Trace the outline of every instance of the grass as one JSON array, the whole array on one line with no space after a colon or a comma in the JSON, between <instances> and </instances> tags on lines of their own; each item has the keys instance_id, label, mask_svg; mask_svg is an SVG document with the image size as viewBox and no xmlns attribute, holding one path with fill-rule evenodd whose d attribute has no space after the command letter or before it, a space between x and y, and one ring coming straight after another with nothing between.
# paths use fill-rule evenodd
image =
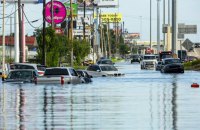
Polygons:
<instances>
[{"instance_id":1,"label":"grass","mask_svg":"<svg viewBox=\"0 0 200 130\"><path fill-rule=\"evenodd\" d=\"M184 69L187 70L200 70L200 60L194 60L196 61L188 62L184 63Z\"/></svg>"}]
</instances>

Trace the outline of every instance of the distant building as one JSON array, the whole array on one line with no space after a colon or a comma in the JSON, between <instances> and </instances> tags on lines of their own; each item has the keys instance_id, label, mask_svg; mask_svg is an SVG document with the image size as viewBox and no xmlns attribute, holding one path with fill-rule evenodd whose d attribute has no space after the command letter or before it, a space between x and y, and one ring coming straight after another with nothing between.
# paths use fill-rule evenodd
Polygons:
<instances>
[{"instance_id":1,"label":"distant building","mask_svg":"<svg viewBox=\"0 0 200 130\"><path fill-rule=\"evenodd\" d=\"M36 52L37 45L37 41L35 36L27 36L25 37L26 41L25 43L26 47L26 60L30 59L34 59L37 53ZM15 57L14 54L15 56L14 43L14 36L5 36L5 56L11 58L15 59L13 58ZM2 56L2 36L0 36L0 56Z\"/></svg>"}]
</instances>

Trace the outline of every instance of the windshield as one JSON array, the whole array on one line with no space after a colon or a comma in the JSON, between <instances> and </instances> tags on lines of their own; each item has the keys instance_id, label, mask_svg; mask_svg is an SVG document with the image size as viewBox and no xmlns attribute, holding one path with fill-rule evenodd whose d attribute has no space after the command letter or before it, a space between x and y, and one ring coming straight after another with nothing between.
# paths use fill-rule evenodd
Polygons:
<instances>
[{"instance_id":1,"label":"windshield","mask_svg":"<svg viewBox=\"0 0 200 130\"><path fill-rule=\"evenodd\" d=\"M8 74L8 79L31 79L32 77L32 72L30 71L11 71L9 75Z\"/></svg>"},{"instance_id":2,"label":"windshield","mask_svg":"<svg viewBox=\"0 0 200 130\"><path fill-rule=\"evenodd\" d=\"M180 63L182 62L178 59L167 59L169 60L165 60L165 64L171 64L176 63Z\"/></svg>"},{"instance_id":3,"label":"windshield","mask_svg":"<svg viewBox=\"0 0 200 130\"><path fill-rule=\"evenodd\" d=\"M100 66L102 71L118 71L116 70L118 69L113 66Z\"/></svg>"},{"instance_id":4,"label":"windshield","mask_svg":"<svg viewBox=\"0 0 200 130\"><path fill-rule=\"evenodd\" d=\"M156 59L156 56L144 56L143 60L144 59L147 60Z\"/></svg>"}]
</instances>

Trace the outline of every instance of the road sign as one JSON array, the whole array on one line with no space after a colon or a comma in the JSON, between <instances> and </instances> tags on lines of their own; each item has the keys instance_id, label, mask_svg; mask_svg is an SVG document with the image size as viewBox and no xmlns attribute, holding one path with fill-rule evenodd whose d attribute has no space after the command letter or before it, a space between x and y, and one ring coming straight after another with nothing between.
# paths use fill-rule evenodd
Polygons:
<instances>
[{"instance_id":1,"label":"road sign","mask_svg":"<svg viewBox=\"0 0 200 130\"><path fill-rule=\"evenodd\" d=\"M184 39L184 34L178 33L178 39Z\"/></svg>"},{"instance_id":2,"label":"road sign","mask_svg":"<svg viewBox=\"0 0 200 130\"><path fill-rule=\"evenodd\" d=\"M185 34L196 34L197 32L197 25L188 25L182 24L178 24L178 33Z\"/></svg>"},{"instance_id":3,"label":"road sign","mask_svg":"<svg viewBox=\"0 0 200 130\"><path fill-rule=\"evenodd\" d=\"M182 44L183 47L189 51L192 47L194 44L193 42L188 39L186 39Z\"/></svg>"}]
</instances>

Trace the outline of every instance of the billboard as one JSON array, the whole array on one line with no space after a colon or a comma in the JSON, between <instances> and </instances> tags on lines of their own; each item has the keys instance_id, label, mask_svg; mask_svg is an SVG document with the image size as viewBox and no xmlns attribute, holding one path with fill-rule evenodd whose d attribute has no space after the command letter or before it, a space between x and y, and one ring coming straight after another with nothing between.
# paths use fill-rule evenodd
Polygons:
<instances>
[{"instance_id":1,"label":"billboard","mask_svg":"<svg viewBox=\"0 0 200 130\"><path fill-rule=\"evenodd\" d=\"M43 3L43 0L21 0L21 3L28 3L32 4ZM14 3L18 2L18 0L6 0L7 3ZM0 0L2 1L4 0Z\"/></svg>"},{"instance_id":2,"label":"billboard","mask_svg":"<svg viewBox=\"0 0 200 130\"><path fill-rule=\"evenodd\" d=\"M107 22L112 23L118 23L122 22L122 14L120 13L103 13L98 16L101 18L101 22L105 23L109 23Z\"/></svg>"},{"instance_id":3,"label":"billboard","mask_svg":"<svg viewBox=\"0 0 200 130\"><path fill-rule=\"evenodd\" d=\"M97 3L98 7L117 7L118 5L118 0L98 0Z\"/></svg>"},{"instance_id":4,"label":"billboard","mask_svg":"<svg viewBox=\"0 0 200 130\"><path fill-rule=\"evenodd\" d=\"M54 9L53 13L54 11L53 16L53 21L56 25L57 24L61 23L65 20L66 16L66 9L65 7L61 2L57 1L53 1L53 11ZM51 1L49 2L45 5L45 20L49 23L51 23L52 21L52 15L51 10L52 6L50 5L52 5Z\"/></svg>"},{"instance_id":5,"label":"billboard","mask_svg":"<svg viewBox=\"0 0 200 130\"><path fill-rule=\"evenodd\" d=\"M73 31L73 35L76 36L83 36L83 30L79 29L74 29ZM85 34L86 36L90 36L91 35L91 31L89 30L85 30Z\"/></svg>"},{"instance_id":6,"label":"billboard","mask_svg":"<svg viewBox=\"0 0 200 130\"><path fill-rule=\"evenodd\" d=\"M79 14L77 18L75 18L77 22L77 26L80 27L84 26L83 25L83 19L85 21L86 25L90 25L93 24L93 19L92 15L93 17L92 13L90 16L90 14L86 14L85 16L85 20L84 17L84 15L83 14Z\"/></svg>"},{"instance_id":7,"label":"billboard","mask_svg":"<svg viewBox=\"0 0 200 130\"><path fill-rule=\"evenodd\" d=\"M78 12L78 4L74 4L73 2L72 6L73 10L73 14L72 12L73 16L77 16ZM70 15L70 3L64 3L64 4L67 9L67 17L71 16Z\"/></svg>"}]
</instances>

